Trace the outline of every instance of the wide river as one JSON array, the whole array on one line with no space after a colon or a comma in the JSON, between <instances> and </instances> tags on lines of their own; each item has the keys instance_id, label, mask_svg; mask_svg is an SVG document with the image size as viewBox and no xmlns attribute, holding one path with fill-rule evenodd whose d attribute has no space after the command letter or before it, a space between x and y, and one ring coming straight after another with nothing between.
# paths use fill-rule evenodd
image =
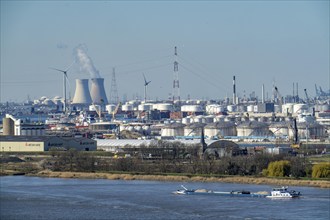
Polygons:
<instances>
[{"instance_id":1,"label":"wide river","mask_svg":"<svg viewBox=\"0 0 330 220\"><path fill-rule=\"evenodd\" d=\"M47 220L56 219L68 220L73 219L81 220L104 219L314 219L330 219L330 190L310 187L292 187L295 191L300 191L303 196L297 199L279 199L235 197L204 195L177 195L173 194L182 184L189 188L201 188L219 191L246 190L253 192L264 191L270 191L272 186L264 185L231 184L227 183L181 182L135 181L92 179L75 179L45 178L21 176L0 177L1 185L0 202L1 220L19 219L28 220L34 220L43 219Z\"/></svg>"}]
</instances>

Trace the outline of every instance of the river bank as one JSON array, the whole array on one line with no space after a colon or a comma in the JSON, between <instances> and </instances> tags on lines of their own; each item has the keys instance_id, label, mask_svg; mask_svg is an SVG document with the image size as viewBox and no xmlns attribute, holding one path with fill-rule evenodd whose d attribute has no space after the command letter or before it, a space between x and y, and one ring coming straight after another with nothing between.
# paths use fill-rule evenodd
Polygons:
<instances>
[{"instance_id":1,"label":"river bank","mask_svg":"<svg viewBox=\"0 0 330 220\"><path fill-rule=\"evenodd\" d=\"M258 177L236 176L214 177L191 176L165 175L152 175L130 174L123 174L101 173L70 172L56 172L48 170L44 170L39 172L35 174L30 174L28 175L41 177L60 178L102 179L121 180L141 180L164 181L189 182L219 182L230 183L251 184L255 184L259 185L261 184L277 186L303 186L325 188L330 188L330 180L315 180L293 179L268 178L264 177Z\"/></svg>"}]
</instances>

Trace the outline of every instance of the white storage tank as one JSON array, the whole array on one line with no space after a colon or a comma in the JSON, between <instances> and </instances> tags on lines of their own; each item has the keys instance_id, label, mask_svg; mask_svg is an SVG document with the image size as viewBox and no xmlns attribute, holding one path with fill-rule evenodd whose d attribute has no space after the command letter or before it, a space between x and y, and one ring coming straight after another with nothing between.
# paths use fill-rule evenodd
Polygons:
<instances>
[{"instance_id":1,"label":"white storage tank","mask_svg":"<svg viewBox=\"0 0 330 220\"><path fill-rule=\"evenodd\" d=\"M184 117L186 118L182 118L182 123L185 124L189 124L191 122L191 118L189 117Z\"/></svg>"},{"instance_id":2,"label":"white storage tank","mask_svg":"<svg viewBox=\"0 0 330 220\"><path fill-rule=\"evenodd\" d=\"M228 105L227 108L228 112L236 112L237 108L237 106L235 105Z\"/></svg>"},{"instance_id":3,"label":"white storage tank","mask_svg":"<svg viewBox=\"0 0 330 220\"><path fill-rule=\"evenodd\" d=\"M309 139L317 139L326 137L327 135L325 127L316 122L312 123L309 123L303 122L301 123L297 123L298 133L298 137L302 139L306 139L306 137ZM289 134L292 139L293 135L293 131L290 130L289 133Z\"/></svg>"},{"instance_id":4,"label":"white storage tank","mask_svg":"<svg viewBox=\"0 0 330 220\"><path fill-rule=\"evenodd\" d=\"M89 107L89 111L97 111L101 109L101 106L99 105L90 105Z\"/></svg>"},{"instance_id":5,"label":"white storage tank","mask_svg":"<svg viewBox=\"0 0 330 220\"><path fill-rule=\"evenodd\" d=\"M139 105L138 106L138 111L147 111L151 110L151 105L149 104L141 104Z\"/></svg>"},{"instance_id":6,"label":"white storage tank","mask_svg":"<svg viewBox=\"0 0 330 220\"><path fill-rule=\"evenodd\" d=\"M204 123L209 124L209 123L213 123L214 121L215 116L211 115L204 117L204 121L205 119Z\"/></svg>"},{"instance_id":7,"label":"white storage tank","mask_svg":"<svg viewBox=\"0 0 330 220\"><path fill-rule=\"evenodd\" d=\"M293 113L293 109L294 103L285 103L287 104L283 104L282 107L282 113L286 113L284 114L288 113L292 114Z\"/></svg>"},{"instance_id":8,"label":"white storage tank","mask_svg":"<svg viewBox=\"0 0 330 220\"><path fill-rule=\"evenodd\" d=\"M238 125L237 128L237 136L268 136L272 135L268 128L267 124L265 123L260 122L256 121L252 121L248 122L244 122Z\"/></svg>"},{"instance_id":9,"label":"white storage tank","mask_svg":"<svg viewBox=\"0 0 330 220\"><path fill-rule=\"evenodd\" d=\"M282 106L278 105L274 105L274 112L281 113L282 111Z\"/></svg>"},{"instance_id":10,"label":"white storage tank","mask_svg":"<svg viewBox=\"0 0 330 220\"><path fill-rule=\"evenodd\" d=\"M254 112L254 105L248 105L247 108L247 112Z\"/></svg>"},{"instance_id":11,"label":"white storage tank","mask_svg":"<svg viewBox=\"0 0 330 220\"><path fill-rule=\"evenodd\" d=\"M160 103L156 104L153 104L153 107L151 107L155 110L158 109L156 110L163 111L172 111L173 109L173 105L169 103Z\"/></svg>"},{"instance_id":12,"label":"white storage tank","mask_svg":"<svg viewBox=\"0 0 330 220\"><path fill-rule=\"evenodd\" d=\"M181 111L184 112L203 112L203 110L201 106L197 105L185 105L181 106Z\"/></svg>"},{"instance_id":13,"label":"white storage tank","mask_svg":"<svg viewBox=\"0 0 330 220\"><path fill-rule=\"evenodd\" d=\"M209 138L221 136L221 137L228 136L236 136L237 134L236 127L235 123L231 122L227 122L222 121L218 122L217 122L209 124L204 127L205 136L206 136Z\"/></svg>"},{"instance_id":14,"label":"white storage tank","mask_svg":"<svg viewBox=\"0 0 330 220\"><path fill-rule=\"evenodd\" d=\"M116 110L116 105L110 104L108 105L106 105L106 110L110 115L113 111L114 113L115 108Z\"/></svg>"},{"instance_id":15,"label":"white storage tank","mask_svg":"<svg viewBox=\"0 0 330 220\"><path fill-rule=\"evenodd\" d=\"M289 130L292 129L293 129L291 124L289 123L291 122L287 122L281 121L283 122L276 122L272 123L269 125L269 129L275 136L280 137L285 136L289 136Z\"/></svg>"},{"instance_id":16,"label":"white storage tank","mask_svg":"<svg viewBox=\"0 0 330 220\"><path fill-rule=\"evenodd\" d=\"M184 134L184 129L185 125L180 123L171 123L163 126L161 130L161 136L183 136Z\"/></svg>"},{"instance_id":17,"label":"white storage tank","mask_svg":"<svg viewBox=\"0 0 330 220\"><path fill-rule=\"evenodd\" d=\"M217 114L225 111L225 108L223 106L216 104L209 104L211 105L207 105L206 108L206 113L209 114Z\"/></svg>"},{"instance_id":18,"label":"white storage tank","mask_svg":"<svg viewBox=\"0 0 330 220\"><path fill-rule=\"evenodd\" d=\"M199 115L199 116L194 117L193 119L195 123L203 123L204 119L204 117Z\"/></svg>"},{"instance_id":19,"label":"white storage tank","mask_svg":"<svg viewBox=\"0 0 330 220\"><path fill-rule=\"evenodd\" d=\"M122 111L126 111L125 112L129 111L133 111L134 107L133 105L129 104L126 104L122 105Z\"/></svg>"},{"instance_id":20,"label":"white storage tank","mask_svg":"<svg viewBox=\"0 0 330 220\"><path fill-rule=\"evenodd\" d=\"M226 116L224 115L219 115L215 117L213 122L217 122L224 121Z\"/></svg>"},{"instance_id":21,"label":"white storage tank","mask_svg":"<svg viewBox=\"0 0 330 220\"><path fill-rule=\"evenodd\" d=\"M294 104L293 109L293 113L294 113L298 114L303 113L303 112L308 110L308 105L304 104Z\"/></svg>"},{"instance_id":22,"label":"white storage tank","mask_svg":"<svg viewBox=\"0 0 330 220\"><path fill-rule=\"evenodd\" d=\"M45 99L42 103L43 105L52 106L54 105L54 102L53 101L49 99Z\"/></svg>"},{"instance_id":23,"label":"white storage tank","mask_svg":"<svg viewBox=\"0 0 330 220\"><path fill-rule=\"evenodd\" d=\"M186 125L184 128L184 136L201 136L202 132L202 131L204 128L205 124L203 123L193 123Z\"/></svg>"}]
</instances>

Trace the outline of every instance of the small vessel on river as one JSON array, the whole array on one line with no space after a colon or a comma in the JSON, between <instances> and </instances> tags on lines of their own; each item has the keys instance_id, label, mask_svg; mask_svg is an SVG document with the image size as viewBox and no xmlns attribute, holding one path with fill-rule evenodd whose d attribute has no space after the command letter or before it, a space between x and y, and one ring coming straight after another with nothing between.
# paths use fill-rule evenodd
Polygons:
<instances>
[{"instance_id":1,"label":"small vessel on river","mask_svg":"<svg viewBox=\"0 0 330 220\"><path fill-rule=\"evenodd\" d=\"M297 192L293 190L288 190L288 187L283 187L279 188L273 188L273 190L272 190L270 195L266 196L268 198L297 198L301 196L300 192Z\"/></svg>"},{"instance_id":2,"label":"small vessel on river","mask_svg":"<svg viewBox=\"0 0 330 220\"><path fill-rule=\"evenodd\" d=\"M209 195L228 196L247 197L265 197L270 194L266 193L268 192L251 193L250 191L240 190L235 191L235 190L228 192L223 192L210 190L202 189L189 189L182 185L181 186L183 189L176 190L178 191L173 192L174 194L183 195Z\"/></svg>"}]
</instances>

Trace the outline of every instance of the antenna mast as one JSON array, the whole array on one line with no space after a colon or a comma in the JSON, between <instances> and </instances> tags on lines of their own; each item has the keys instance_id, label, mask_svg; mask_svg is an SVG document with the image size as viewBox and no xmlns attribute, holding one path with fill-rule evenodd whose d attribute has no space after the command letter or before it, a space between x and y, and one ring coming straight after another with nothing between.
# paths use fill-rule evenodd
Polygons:
<instances>
[{"instance_id":1,"label":"antenna mast","mask_svg":"<svg viewBox=\"0 0 330 220\"><path fill-rule=\"evenodd\" d=\"M176 101L180 101L180 95L179 78L178 68L177 53L177 48L175 45L174 51L175 49L174 53L175 57L174 65L173 82L173 102Z\"/></svg>"},{"instance_id":2,"label":"antenna mast","mask_svg":"<svg viewBox=\"0 0 330 220\"><path fill-rule=\"evenodd\" d=\"M115 104L119 103L119 99L118 95L117 86L116 79L115 68L113 68L112 77L111 85L110 96L110 102L111 104Z\"/></svg>"}]
</instances>

